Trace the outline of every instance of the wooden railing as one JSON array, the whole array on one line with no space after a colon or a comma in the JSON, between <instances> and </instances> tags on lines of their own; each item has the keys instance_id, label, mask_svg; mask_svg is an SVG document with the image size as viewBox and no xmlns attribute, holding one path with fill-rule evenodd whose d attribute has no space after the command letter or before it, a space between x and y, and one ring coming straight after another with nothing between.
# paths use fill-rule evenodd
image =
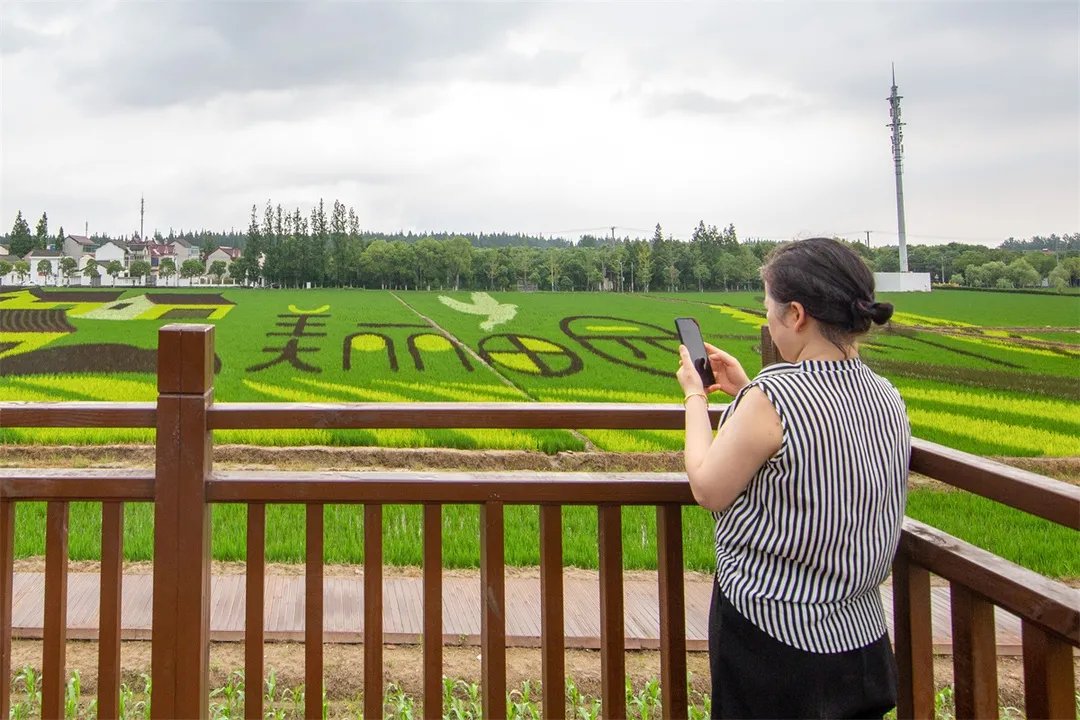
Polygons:
<instances>
[{"instance_id":1,"label":"wooden railing","mask_svg":"<svg viewBox=\"0 0 1080 720\"><path fill-rule=\"evenodd\" d=\"M442 631L441 521L443 503L479 505L484 717L506 716L504 507L510 503L540 506L542 688L545 718L565 715L561 505L597 505L600 581L602 701L605 717L625 716L621 506L656 506L662 700L665 718L687 716L687 681L681 507L694 502L684 475L659 473L365 472L214 472L211 465L211 432L216 429L317 428L537 428L682 429L684 413L679 405L460 404L214 404L213 399L213 326L171 324L160 329L157 403L0 403L0 427L156 427L155 470L0 470L0 718L9 712L15 503L47 500L42 716L62 715L65 672L68 502L75 500L102 501L101 605L98 680L99 717L115 717L118 711L123 512L126 502L154 502L154 552L152 650L153 716L202 717L207 716L210 576L210 504L247 504L245 677L262 678L266 503L294 503L306 505L305 628L306 716L320 718L323 681L323 508L326 503L364 504L364 714L382 717L382 505L406 503L423 505L424 714L441 707ZM1075 591L908 518L894 568L895 642L900 670L900 717L932 717L934 710L929 577L932 572L951 581L957 717L997 717L993 606L1001 607L1022 617L1027 716L1071 717L1075 710L1071 647L1080 646L1080 604ZM914 441L912 470L1080 531L1080 489L927 442ZM246 717L262 717L261 692L247 694ZM776 359L763 333L763 358Z\"/></svg>"}]
</instances>

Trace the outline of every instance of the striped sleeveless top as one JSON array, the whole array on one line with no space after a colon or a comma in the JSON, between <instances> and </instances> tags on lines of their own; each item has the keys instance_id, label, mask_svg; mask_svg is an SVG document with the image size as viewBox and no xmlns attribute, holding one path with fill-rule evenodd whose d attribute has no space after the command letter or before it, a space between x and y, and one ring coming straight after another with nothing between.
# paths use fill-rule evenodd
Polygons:
<instances>
[{"instance_id":1,"label":"striped sleeveless top","mask_svg":"<svg viewBox=\"0 0 1080 720\"><path fill-rule=\"evenodd\" d=\"M750 387L758 387L771 402L781 419L783 440L780 450L759 470L744 491L726 511L715 513L716 575L721 591L742 615L773 638L801 650L828 654L862 647L880 638L887 630L878 586L888 576L898 542L906 500L911 430L901 396L889 382L872 372L859 358L838 361L808 361L769 365L737 395L720 419L725 422Z\"/></svg>"}]
</instances>

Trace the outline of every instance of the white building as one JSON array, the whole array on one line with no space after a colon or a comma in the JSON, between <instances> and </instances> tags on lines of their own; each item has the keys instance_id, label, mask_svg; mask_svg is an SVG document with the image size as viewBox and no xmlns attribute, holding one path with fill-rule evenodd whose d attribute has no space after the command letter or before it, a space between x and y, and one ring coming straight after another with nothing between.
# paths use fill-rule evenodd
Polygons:
<instances>
[{"instance_id":1,"label":"white building","mask_svg":"<svg viewBox=\"0 0 1080 720\"><path fill-rule=\"evenodd\" d=\"M208 273L213 262L218 261L223 261L226 266L226 272L231 263L242 256L242 251L238 248L234 248L226 246L222 246L217 248L207 256L205 264Z\"/></svg>"},{"instance_id":2,"label":"white building","mask_svg":"<svg viewBox=\"0 0 1080 720\"><path fill-rule=\"evenodd\" d=\"M201 255L201 251L199 247L190 243L182 238L177 238L168 244L173 253L178 267L187 260L192 259L200 259Z\"/></svg>"},{"instance_id":3,"label":"white building","mask_svg":"<svg viewBox=\"0 0 1080 720\"><path fill-rule=\"evenodd\" d=\"M46 250L34 249L22 258L29 264L30 269L27 281L37 285L58 285L60 276L60 262L63 256L60 252L52 250ZM44 261L49 262L49 271L45 273L39 273L39 266Z\"/></svg>"},{"instance_id":4,"label":"white building","mask_svg":"<svg viewBox=\"0 0 1080 720\"><path fill-rule=\"evenodd\" d=\"M929 273L874 272L875 292L931 292L931 278Z\"/></svg>"},{"instance_id":5,"label":"white building","mask_svg":"<svg viewBox=\"0 0 1080 720\"><path fill-rule=\"evenodd\" d=\"M130 253L127 248L113 241L107 241L94 251L94 257L98 264L104 268L113 261L118 261L126 270L129 266L130 262Z\"/></svg>"},{"instance_id":6,"label":"white building","mask_svg":"<svg viewBox=\"0 0 1080 720\"><path fill-rule=\"evenodd\" d=\"M62 253L67 256L72 257L81 262L83 256L87 254L92 254L96 246L87 236L67 235L63 242Z\"/></svg>"}]
</instances>

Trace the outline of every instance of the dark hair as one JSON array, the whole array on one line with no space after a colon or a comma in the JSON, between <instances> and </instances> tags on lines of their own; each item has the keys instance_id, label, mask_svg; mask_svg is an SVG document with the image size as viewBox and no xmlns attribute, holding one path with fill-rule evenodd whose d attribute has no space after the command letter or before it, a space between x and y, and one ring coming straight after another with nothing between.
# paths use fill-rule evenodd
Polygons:
<instances>
[{"instance_id":1,"label":"dark hair","mask_svg":"<svg viewBox=\"0 0 1080 720\"><path fill-rule=\"evenodd\" d=\"M761 270L762 277L773 300L784 303L796 301L802 304L808 314L819 322L823 336L839 347L851 345L856 338L870 330L871 323L884 324L893 315L893 304L874 301L874 276L862 259L850 246L830 238L812 238L780 245L770 254Z\"/></svg>"}]
</instances>

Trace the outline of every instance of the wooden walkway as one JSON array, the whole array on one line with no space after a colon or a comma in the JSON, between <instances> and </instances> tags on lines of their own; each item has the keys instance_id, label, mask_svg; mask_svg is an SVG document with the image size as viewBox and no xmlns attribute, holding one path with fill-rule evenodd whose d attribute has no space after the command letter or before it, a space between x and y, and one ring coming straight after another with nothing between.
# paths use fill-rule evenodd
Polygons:
<instances>
[{"instance_id":1,"label":"wooden walkway","mask_svg":"<svg viewBox=\"0 0 1080 720\"><path fill-rule=\"evenodd\" d=\"M324 577L324 637L326 642L362 643L363 580L360 575ZM386 644L418 643L422 636L422 578L388 576L384 578L383 624ZM575 572L564 579L566 647L571 648L599 648L599 587L596 573ZM480 589L478 576L449 575L444 577L443 596L444 643L451 645L480 645ZM304 621L304 580L303 576L267 576L265 595L265 636L268 641L302 641ZM656 580L624 579L626 649L658 649L658 593ZM539 579L507 577L506 582L506 644L513 646L539 646L540 626ZM211 640L236 642L244 637L245 579L243 575L214 575L211 587ZM68 639L97 639L99 594L97 573L70 573L68 579ZM44 574L18 572L14 574L12 627L15 638L42 638ZM124 574L122 598L122 639L149 639L151 627L152 575ZM687 578L685 600L688 650L707 650L707 622L712 582L696 578ZM951 630L948 587L936 587L932 589L933 642L936 654L951 653ZM996 610L998 655L1021 655L1019 619L1001 609ZM891 587L881 588L887 612L891 609Z\"/></svg>"}]
</instances>

